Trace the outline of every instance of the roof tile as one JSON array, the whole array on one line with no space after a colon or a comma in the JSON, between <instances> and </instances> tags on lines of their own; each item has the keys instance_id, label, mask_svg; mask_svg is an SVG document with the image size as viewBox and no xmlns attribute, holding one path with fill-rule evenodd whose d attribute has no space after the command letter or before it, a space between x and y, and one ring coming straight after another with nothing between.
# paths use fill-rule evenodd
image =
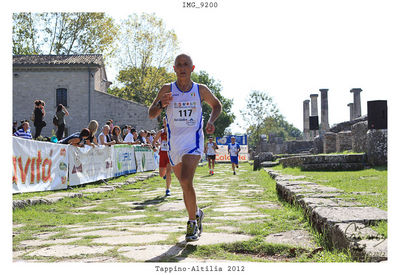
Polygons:
<instances>
[{"instance_id":1,"label":"roof tile","mask_svg":"<svg viewBox=\"0 0 400 275\"><path fill-rule=\"evenodd\" d=\"M84 54L80 55L13 55L13 65L96 65L103 66L104 64L103 59L101 54Z\"/></svg>"}]
</instances>

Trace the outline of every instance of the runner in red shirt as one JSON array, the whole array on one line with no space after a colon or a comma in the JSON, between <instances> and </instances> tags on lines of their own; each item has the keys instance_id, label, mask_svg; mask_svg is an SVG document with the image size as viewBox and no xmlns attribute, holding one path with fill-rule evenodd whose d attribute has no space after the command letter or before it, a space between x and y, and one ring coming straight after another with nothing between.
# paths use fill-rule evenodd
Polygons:
<instances>
[{"instance_id":1,"label":"runner in red shirt","mask_svg":"<svg viewBox=\"0 0 400 275\"><path fill-rule=\"evenodd\" d=\"M170 196L171 174L171 166L169 160L168 154L169 148L167 137L166 119L164 116L163 120L163 124L164 128L157 132L156 136L154 137L152 144L154 149L157 142L159 145L159 176L166 180L166 196Z\"/></svg>"}]
</instances>

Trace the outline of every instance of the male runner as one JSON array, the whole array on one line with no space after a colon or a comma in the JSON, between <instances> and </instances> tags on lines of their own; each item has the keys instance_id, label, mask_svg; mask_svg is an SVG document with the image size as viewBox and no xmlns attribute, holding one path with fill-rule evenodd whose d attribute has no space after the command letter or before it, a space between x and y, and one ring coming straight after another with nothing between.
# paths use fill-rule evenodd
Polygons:
<instances>
[{"instance_id":1,"label":"male runner","mask_svg":"<svg viewBox=\"0 0 400 275\"><path fill-rule=\"evenodd\" d=\"M218 149L218 148L217 144L213 141L213 137L211 136L210 136L206 145L204 152L207 156L209 169L209 173L210 175L214 175L214 169L215 163L216 151L214 150Z\"/></svg>"},{"instance_id":2,"label":"male runner","mask_svg":"<svg viewBox=\"0 0 400 275\"><path fill-rule=\"evenodd\" d=\"M215 130L214 123L221 111L222 107L221 103L205 85L194 83L191 79L191 74L195 67L190 56L184 54L180 54L175 58L174 70L177 77L177 81L163 86L149 109L149 117L152 119L160 115L162 109L166 107L166 112L169 153L169 158L174 172L180 183L183 193L184 202L188 213L189 219L187 227L186 241L194 241L198 239L202 231L202 221L204 214L202 210L198 209L196 201L196 196L193 184L194 175L204 147L202 110L201 105L202 100L211 106L212 110L210 117L206 125L206 130L207 134L212 134Z\"/></svg>"},{"instance_id":3,"label":"male runner","mask_svg":"<svg viewBox=\"0 0 400 275\"><path fill-rule=\"evenodd\" d=\"M228 144L228 152L229 152L232 165L233 175L236 175L235 167L238 168L238 155L240 151L240 146L237 142L236 144L236 138L237 137L233 136L231 138L231 142L232 143Z\"/></svg>"},{"instance_id":4,"label":"male runner","mask_svg":"<svg viewBox=\"0 0 400 275\"><path fill-rule=\"evenodd\" d=\"M160 144L159 153L159 176L166 180L166 196L170 196L171 174L171 167L168 156L168 149L167 128L166 119L164 116L163 120L163 124L164 128L157 132L157 133L152 142L152 148L156 148L155 144L158 143L159 139L161 140Z\"/></svg>"}]
</instances>

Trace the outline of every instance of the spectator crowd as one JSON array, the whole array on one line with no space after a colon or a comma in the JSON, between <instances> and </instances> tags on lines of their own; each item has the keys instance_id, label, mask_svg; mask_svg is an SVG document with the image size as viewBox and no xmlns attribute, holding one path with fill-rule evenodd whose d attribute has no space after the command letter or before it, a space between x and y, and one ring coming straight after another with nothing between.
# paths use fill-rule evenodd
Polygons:
<instances>
[{"instance_id":1,"label":"spectator crowd","mask_svg":"<svg viewBox=\"0 0 400 275\"><path fill-rule=\"evenodd\" d=\"M84 128L79 132L74 133L66 137L64 135L66 125L65 116L69 116L69 113L66 107L61 104L58 105L53 118L53 124L57 129L52 137L42 137L41 134L42 129L47 125L44 119L46 114L45 109L45 102L41 100L35 100L34 105L34 109L30 118L35 128L34 136L32 134L29 120L24 120L20 121L20 126L15 120L13 123L13 136L26 139L48 141L71 145L81 147L88 145L93 147L101 145L110 146L117 144L133 144L150 147L154 152L159 145L157 140L153 145L153 141L156 134L154 130L149 131L141 129L138 133L135 128L130 125L124 125L122 128L114 123L112 119L108 120L99 130L99 123L95 120L90 121L87 127Z\"/></svg>"}]
</instances>

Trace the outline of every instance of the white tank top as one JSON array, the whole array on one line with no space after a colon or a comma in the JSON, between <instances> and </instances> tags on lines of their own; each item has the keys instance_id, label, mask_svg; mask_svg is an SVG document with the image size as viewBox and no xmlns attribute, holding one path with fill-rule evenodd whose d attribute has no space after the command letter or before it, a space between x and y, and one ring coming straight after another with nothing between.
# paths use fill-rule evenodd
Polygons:
<instances>
[{"instance_id":1,"label":"white tank top","mask_svg":"<svg viewBox=\"0 0 400 275\"><path fill-rule=\"evenodd\" d=\"M203 123L201 101L198 84L193 82L193 84L190 90L185 92L180 90L177 86L176 82L170 84L171 86L172 100L166 109L167 128L168 140L170 151L175 151L188 150L187 153L191 153L197 150L203 150L204 144Z\"/></svg>"},{"instance_id":2,"label":"white tank top","mask_svg":"<svg viewBox=\"0 0 400 275\"><path fill-rule=\"evenodd\" d=\"M209 143L208 141L207 146L207 155L215 155L216 153L214 147L214 143Z\"/></svg>"}]
</instances>

